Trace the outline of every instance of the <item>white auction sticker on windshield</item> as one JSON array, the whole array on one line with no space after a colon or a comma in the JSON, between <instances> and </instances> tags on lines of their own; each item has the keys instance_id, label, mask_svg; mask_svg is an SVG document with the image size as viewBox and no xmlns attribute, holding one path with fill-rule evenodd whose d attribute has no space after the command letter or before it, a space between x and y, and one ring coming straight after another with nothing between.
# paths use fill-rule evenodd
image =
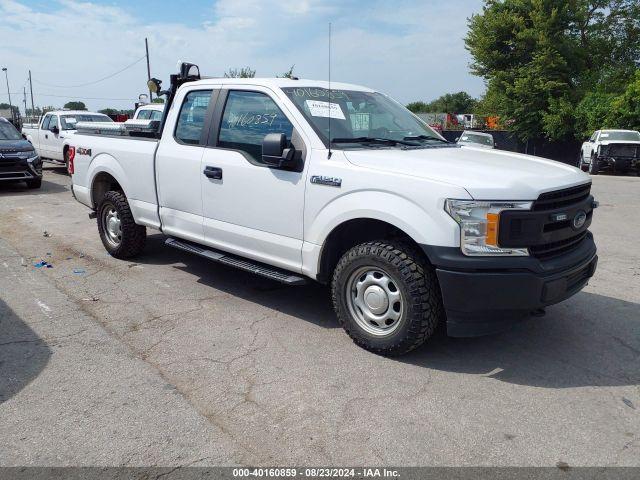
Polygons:
<instances>
[{"instance_id":1,"label":"white auction sticker on windshield","mask_svg":"<svg viewBox=\"0 0 640 480\"><path fill-rule=\"evenodd\" d=\"M77 123L77 119L74 117L65 117L66 124L67 123Z\"/></svg>"},{"instance_id":2,"label":"white auction sticker on windshield","mask_svg":"<svg viewBox=\"0 0 640 480\"><path fill-rule=\"evenodd\" d=\"M306 104L309 109L311 115L315 117L329 117L331 118L345 120L345 116L339 104L321 101L313 100L306 100Z\"/></svg>"}]
</instances>

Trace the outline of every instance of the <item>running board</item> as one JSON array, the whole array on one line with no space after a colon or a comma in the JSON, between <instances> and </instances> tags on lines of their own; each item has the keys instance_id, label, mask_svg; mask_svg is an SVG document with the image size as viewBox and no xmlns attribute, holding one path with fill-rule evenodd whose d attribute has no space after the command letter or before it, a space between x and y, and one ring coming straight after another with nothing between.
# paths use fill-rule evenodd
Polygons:
<instances>
[{"instance_id":1,"label":"running board","mask_svg":"<svg viewBox=\"0 0 640 480\"><path fill-rule=\"evenodd\" d=\"M290 285L302 285L307 283L306 279L302 276L268 265L215 250L204 248L196 244L186 241L173 238L167 238L165 244L174 248L195 254L211 260L243 270L283 283Z\"/></svg>"}]
</instances>

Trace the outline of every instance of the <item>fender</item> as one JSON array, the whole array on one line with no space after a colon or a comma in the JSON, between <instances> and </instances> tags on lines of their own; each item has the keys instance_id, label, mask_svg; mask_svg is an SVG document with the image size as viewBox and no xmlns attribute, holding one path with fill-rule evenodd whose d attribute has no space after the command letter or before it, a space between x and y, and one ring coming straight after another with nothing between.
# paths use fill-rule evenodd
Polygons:
<instances>
[{"instance_id":1,"label":"fender","mask_svg":"<svg viewBox=\"0 0 640 480\"><path fill-rule=\"evenodd\" d=\"M104 172L109 174L117 181L124 191L125 196L129 197L128 193L130 189L126 174L121 166L115 158L109 154L105 153L99 153L92 158L87 171L88 184L91 201L91 208L96 208L93 199L93 192L95 179L97 175Z\"/></svg>"},{"instance_id":2,"label":"fender","mask_svg":"<svg viewBox=\"0 0 640 480\"><path fill-rule=\"evenodd\" d=\"M351 192L335 198L324 206L306 230L305 235L305 241L322 245L333 229L347 221L360 218L366 218L384 221L393 225L403 231L418 243L434 245L455 246L459 239L455 228L447 228L452 225L457 226L444 210L444 199L438 201L438 206L430 212L412 201L395 193L378 190ZM432 212L442 212L439 217L435 219Z\"/></svg>"},{"instance_id":3,"label":"fender","mask_svg":"<svg viewBox=\"0 0 640 480\"><path fill-rule=\"evenodd\" d=\"M350 192L335 198L324 206L305 230L305 245L303 249L303 270L314 278L319 270L323 247L331 232L340 225L348 221L363 218L383 221L397 227L419 244L446 246L459 246L458 226L444 210L444 199L437 200L438 205L429 212L411 200L393 192L376 190Z\"/></svg>"}]
</instances>

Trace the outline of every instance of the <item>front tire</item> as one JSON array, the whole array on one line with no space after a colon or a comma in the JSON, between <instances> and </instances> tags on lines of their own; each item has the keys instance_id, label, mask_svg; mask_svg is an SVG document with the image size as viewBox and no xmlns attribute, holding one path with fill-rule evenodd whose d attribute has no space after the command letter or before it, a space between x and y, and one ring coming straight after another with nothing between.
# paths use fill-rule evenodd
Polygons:
<instances>
[{"instance_id":1,"label":"front tire","mask_svg":"<svg viewBox=\"0 0 640 480\"><path fill-rule=\"evenodd\" d=\"M597 175L599 172L599 167L598 163L597 158L596 156L592 154L591 157L591 162L589 166L589 174L592 175Z\"/></svg>"},{"instance_id":2,"label":"front tire","mask_svg":"<svg viewBox=\"0 0 640 480\"><path fill-rule=\"evenodd\" d=\"M435 331L439 321L444 318L444 314L440 292L435 271L417 250L405 244L389 241L373 241L356 246L343 255L334 271L332 283L332 300L339 322L356 344L374 353L391 356L404 354L423 344Z\"/></svg>"},{"instance_id":3,"label":"front tire","mask_svg":"<svg viewBox=\"0 0 640 480\"><path fill-rule=\"evenodd\" d=\"M104 196L98 207L97 216L99 234L105 248L113 257L124 259L137 256L144 248L146 241L146 228L136 224L126 197L122 192L114 191L109 191Z\"/></svg>"}]
</instances>

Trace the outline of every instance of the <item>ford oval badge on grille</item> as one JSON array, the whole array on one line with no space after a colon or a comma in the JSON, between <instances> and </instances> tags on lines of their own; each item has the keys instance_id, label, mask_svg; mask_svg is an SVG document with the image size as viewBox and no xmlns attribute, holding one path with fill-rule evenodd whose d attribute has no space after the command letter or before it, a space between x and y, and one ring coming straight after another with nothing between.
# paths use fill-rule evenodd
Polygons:
<instances>
[{"instance_id":1,"label":"ford oval badge on grille","mask_svg":"<svg viewBox=\"0 0 640 480\"><path fill-rule=\"evenodd\" d=\"M573 228L576 230L580 229L585 224L587 217L586 211L580 210L575 216L573 219L572 224Z\"/></svg>"}]
</instances>

